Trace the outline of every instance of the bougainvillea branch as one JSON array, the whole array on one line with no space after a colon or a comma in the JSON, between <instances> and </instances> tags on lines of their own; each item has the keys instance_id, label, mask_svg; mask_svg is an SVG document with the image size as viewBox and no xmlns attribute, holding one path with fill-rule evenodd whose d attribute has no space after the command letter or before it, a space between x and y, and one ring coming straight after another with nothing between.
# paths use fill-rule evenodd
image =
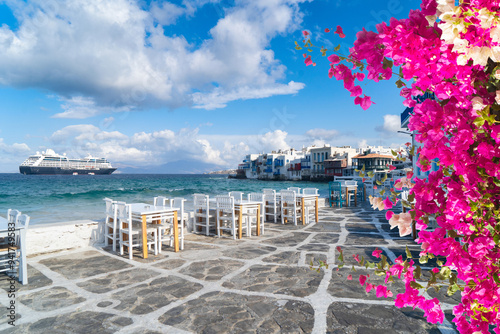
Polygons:
<instances>
[{"instance_id":1,"label":"bougainvillea branch","mask_svg":"<svg viewBox=\"0 0 500 334\"><path fill-rule=\"evenodd\" d=\"M417 165L424 171L430 171L431 161L438 161L439 170L430 172L428 179L409 178L397 180L398 187L411 187L410 194L414 206L408 214L387 214L390 223L406 233L410 219L415 219L418 232L417 242L421 245L421 261L439 257L440 268L433 269L429 282L446 281L449 293L461 291L461 303L453 309L455 323L461 333L488 333L490 324L496 326L495 332L500 333L500 207L500 0L463 0L456 6L454 0L422 0L421 9L411 11L408 18L400 20L392 18L388 24L382 23L376 26L377 32L363 30L359 32L348 57L335 53L327 57L330 64L328 75L342 81L356 104L367 110L373 102L357 83L366 79L376 81L392 79L394 68L399 68L397 84L405 106L414 108L408 128L416 133L415 140L423 144L419 149ZM384 274L405 280L406 291L395 298L397 307L411 306L422 308L429 322L443 321L443 314L437 299L427 299L420 291L422 278L419 268L410 257L380 267ZM378 296L388 296L390 290L370 285L368 277L359 277L367 291L375 289ZM386 200L372 199L372 206L381 209L388 209L398 201L389 196ZM427 92L434 93L435 98L417 102L415 98ZM438 226L434 231L428 228L429 217L435 219ZM304 47L311 53L312 44L307 33ZM310 55L304 54L306 65L315 64ZM343 37L342 28L334 32ZM321 52L324 56L328 51L321 47Z\"/></svg>"}]
</instances>

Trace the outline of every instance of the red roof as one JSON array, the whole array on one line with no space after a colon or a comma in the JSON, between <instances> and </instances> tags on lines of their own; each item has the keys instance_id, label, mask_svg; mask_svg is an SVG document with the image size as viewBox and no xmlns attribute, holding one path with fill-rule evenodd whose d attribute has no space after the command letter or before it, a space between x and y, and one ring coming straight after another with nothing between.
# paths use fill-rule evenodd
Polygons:
<instances>
[{"instance_id":1,"label":"red roof","mask_svg":"<svg viewBox=\"0 0 500 334\"><path fill-rule=\"evenodd\" d=\"M361 159L378 158L382 158L395 159L391 156L378 154L374 153L369 153L371 154L363 155L358 155L353 157L352 159Z\"/></svg>"}]
</instances>

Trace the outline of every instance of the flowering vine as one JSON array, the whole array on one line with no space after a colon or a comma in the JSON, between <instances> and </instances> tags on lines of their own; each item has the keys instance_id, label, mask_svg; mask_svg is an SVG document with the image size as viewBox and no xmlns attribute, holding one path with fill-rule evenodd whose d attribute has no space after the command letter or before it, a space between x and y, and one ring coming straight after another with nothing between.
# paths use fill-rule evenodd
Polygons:
<instances>
[{"instance_id":1,"label":"flowering vine","mask_svg":"<svg viewBox=\"0 0 500 334\"><path fill-rule=\"evenodd\" d=\"M373 103L370 97L365 95L359 83L366 78L376 82L398 76L397 84L405 106L414 108L408 128L415 132L415 140L423 144L417 151L418 157L417 165L424 171L429 171L431 162L437 158L440 169L430 173L427 179L414 178L410 183L411 175L397 181L395 188L411 188L404 205L414 204L409 213L395 214L388 210L387 217L391 226L397 226L402 234L408 234L411 221L415 220L418 233L417 241L421 246L421 263L430 258L441 258L437 263L440 267L432 270L427 287L446 281L449 294L461 291L461 303L453 308L454 320L460 333L488 333L489 325L495 325L495 333L500 333L500 209L500 0L462 0L457 6L454 0L422 0L421 9L411 11L407 19L398 20L393 18L388 22L377 25L377 32L361 30L348 56L333 54L327 57L330 63L328 75L342 81L357 105L366 111ZM377 252L373 255L382 259L376 270L387 275L386 284L393 276L405 280L406 291L396 296L395 303L398 307L410 306L422 308L428 321L435 323L444 320L438 299L427 299L420 293L422 277L420 269L410 257L404 261L400 256L392 265ZM381 209L389 209L398 202L397 191L384 200L371 198L372 206ZM386 287L371 286L367 277L360 275L360 282L369 291L375 288L377 296L388 296L390 292ZM434 93L436 98L417 103L413 97L420 96L427 92ZM307 31L303 45L310 52L314 46ZM434 231L428 228L429 217L435 219L438 226ZM316 65L306 52L304 56L306 65ZM335 32L341 39L345 36L338 26ZM376 266L363 260L357 259L363 265ZM321 53L326 56L327 50L321 47Z\"/></svg>"}]
</instances>

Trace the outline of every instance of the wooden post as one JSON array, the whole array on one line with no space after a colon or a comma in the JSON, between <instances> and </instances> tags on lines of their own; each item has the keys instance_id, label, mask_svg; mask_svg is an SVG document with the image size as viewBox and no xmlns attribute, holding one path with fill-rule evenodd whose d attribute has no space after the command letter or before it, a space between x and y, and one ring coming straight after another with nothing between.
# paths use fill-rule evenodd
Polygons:
<instances>
[{"instance_id":1,"label":"wooden post","mask_svg":"<svg viewBox=\"0 0 500 334\"><path fill-rule=\"evenodd\" d=\"M242 228L243 210L242 206L240 204L239 208L238 231L238 235L239 239L242 239Z\"/></svg>"},{"instance_id":2,"label":"wooden post","mask_svg":"<svg viewBox=\"0 0 500 334\"><path fill-rule=\"evenodd\" d=\"M177 211L174 211L174 219L173 223L174 233L174 250L175 252L179 252L179 239L178 220L178 215Z\"/></svg>"},{"instance_id":3,"label":"wooden post","mask_svg":"<svg viewBox=\"0 0 500 334\"><path fill-rule=\"evenodd\" d=\"M305 225L305 200L303 196L301 199L301 215L302 225Z\"/></svg>"},{"instance_id":4,"label":"wooden post","mask_svg":"<svg viewBox=\"0 0 500 334\"><path fill-rule=\"evenodd\" d=\"M257 228L256 232L257 236L260 236L261 231L259 230L261 230L260 225L260 220L261 206L262 205L258 204L257 209Z\"/></svg>"},{"instance_id":5,"label":"wooden post","mask_svg":"<svg viewBox=\"0 0 500 334\"><path fill-rule=\"evenodd\" d=\"M148 258L147 236L147 230L146 215L143 215L142 218L141 228L142 234L142 246L143 258L146 259ZM129 251L133 251L133 249L134 248L130 247Z\"/></svg>"}]
</instances>

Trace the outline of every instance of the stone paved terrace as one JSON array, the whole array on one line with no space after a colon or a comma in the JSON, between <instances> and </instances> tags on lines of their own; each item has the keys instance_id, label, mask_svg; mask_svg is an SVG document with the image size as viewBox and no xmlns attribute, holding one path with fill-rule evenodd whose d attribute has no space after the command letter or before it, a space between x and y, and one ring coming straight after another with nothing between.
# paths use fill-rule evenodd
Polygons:
<instances>
[{"instance_id":1,"label":"stone paved terrace","mask_svg":"<svg viewBox=\"0 0 500 334\"><path fill-rule=\"evenodd\" d=\"M2 291L0 295L0 333L135 333L139 334L172 333L357 333L377 334L406 333L456 333L451 323L451 306L457 303L458 296L448 297L441 293L438 298L446 302L447 320L440 326L429 324L422 318L423 312L411 308L397 309L390 300L376 298L373 292L367 295L357 281L357 274L368 272L360 269L351 281L346 279L351 272L350 268L335 269L336 246L342 246L346 258L359 254L372 259L371 253L377 247L392 259L404 253L406 244L416 256L420 248L409 238L399 238L397 231L389 229L383 213L374 211L366 204L356 208L321 208L319 223L303 226L284 225L267 223L264 236L240 240L192 235L186 236L185 249L178 254L166 247L160 256L151 256L146 260L135 257L133 261L111 252L109 248L87 248L48 254L29 258L29 286L17 286L15 303L17 318L15 328L7 324L8 286L6 279L0 276ZM331 265L317 272L309 268L310 261L317 263L320 259ZM395 295L405 287L399 283L391 287ZM379 277L371 275L374 283L380 281Z\"/></svg>"}]
</instances>

